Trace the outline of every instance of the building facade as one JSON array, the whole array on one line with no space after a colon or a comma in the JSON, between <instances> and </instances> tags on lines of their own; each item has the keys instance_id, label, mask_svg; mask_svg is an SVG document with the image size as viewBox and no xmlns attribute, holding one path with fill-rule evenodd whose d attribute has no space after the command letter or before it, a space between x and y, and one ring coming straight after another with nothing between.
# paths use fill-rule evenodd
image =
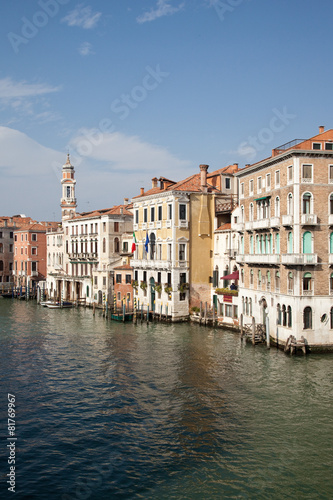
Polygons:
<instances>
[{"instance_id":1,"label":"building facade","mask_svg":"<svg viewBox=\"0 0 333 500\"><path fill-rule=\"evenodd\" d=\"M264 324L272 340L279 344L285 344L290 335L294 335L299 339L303 336L307 344L314 348L333 346L333 268L333 130L325 131L322 126L318 134L307 140L296 140L273 150L271 157L241 170L235 175L239 178L240 214L237 229L239 236L239 253L236 260L240 267L239 313L243 313L244 323L250 323L253 315L256 322Z\"/></svg>"}]
</instances>

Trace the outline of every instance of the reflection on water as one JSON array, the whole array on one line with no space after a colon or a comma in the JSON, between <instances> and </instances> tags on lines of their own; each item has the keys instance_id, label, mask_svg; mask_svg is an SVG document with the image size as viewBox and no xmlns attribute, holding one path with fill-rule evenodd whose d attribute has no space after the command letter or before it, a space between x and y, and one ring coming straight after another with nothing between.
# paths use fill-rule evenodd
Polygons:
<instances>
[{"instance_id":1,"label":"reflection on water","mask_svg":"<svg viewBox=\"0 0 333 500\"><path fill-rule=\"evenodd\" d=\"M265 499L324 499L333 497L332 474L332 383L331 356L288 357L279 351L243 345L234 333L186 324L172 325L131 325L107 321L90 310L52 310L17 301L1 300L0 307L1 422L5 422L6 392L15 393L17 400L17 498L82 499L201 499L242 498ZM6 479L2 477L1 488L6 491Z\"/></svg>"}]
</instances>

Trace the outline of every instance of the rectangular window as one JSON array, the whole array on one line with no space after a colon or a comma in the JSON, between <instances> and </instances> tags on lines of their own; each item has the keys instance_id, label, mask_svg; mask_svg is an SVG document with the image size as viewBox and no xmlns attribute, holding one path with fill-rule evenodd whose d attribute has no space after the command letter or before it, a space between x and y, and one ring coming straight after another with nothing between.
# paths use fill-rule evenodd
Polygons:
<instances>
[{"instance_id":1,"label":"rectangular window","mask_svg":"<svg viewBox=\"0 0 333 500\"><path fill-rule=\"evenodd\" d=\"M162 259L162 244L157 244L157 259L160 260Z\"/></svg>"},{"instance_id":2,"label":"rectangular window","mask_svg":"<svg viewBox=\"0 0 333 500\"><path fill-rule=\"evenodd\" d=\"M258 193L260 193L262 188L262 179L260 175L257 180L257 189Z\"/></svg>"},{"instance_id":3,"label":"rectangular window","mask_svg":"<svg viewBox=\"0 0 333 500\"><path fill-rule=\"evenodd\" d=\"M168 220L171 220L172 218L172 206L170 203L168 206Z\"/></svg>"},{"instance_id":4,"label":"rectangular window","mask_svg":"<svg viewBox=\"0 0 333 500\"><path fill-rule=\"evenodd\" d=\"M275 173L275 187L278 187L280 184L280 172L278 169Z\"/></svg>"},{"instance_id":5,"label":"rectangular window","mask_svg":"<svg viewBox=\"0 0 333 500\"><path fill-rule=\"evenodd\" d=\"M329 165L329 182L332 183L333 183L333 165Z\"/></svg>"},{"instance_id":6,"label":"rectangular window","mask_svg":"<svg viewBox=\"0 0 333 500\"><path fill-rule=\"evenodd\" d=\"M288 182L292 182L293 180L293 166L289 166L288 169Z\"/></svg>"},{"instance_id":7,"label":"rectangular window","mask_svg":"<svg viewBox=\"0 0 333 500\"><path fill-rule=\"evenodd\" d=\"M325 150L333 150L333 142L328 142L330 143L325 143Z\"/></svg>"},{"instance_id":8,"label":"rectangular window","mask_svg":"<svg viewBox=\"0 0 333 500\"><path fill-rule=\"evenodd\" d=\"M158 206L158 220L161 221L162 221L162 206Z\"/></svg>"},{"instance_id":9,"label":"rectangular window","mask_svg":"<svg viewBox=\"0 0 333 500\"><path fill-rule=\"evenodd\" d=\"M232 305L225 304L225 316L228 317L232 317Z\"/></svg>"},{"instance_id":10,"label":"rectangular window","mask_svg":"<svg viewBox=\"0 0 333 500\"><path fill-rule=\"evenodd\" d=\"M25 235L21 234L21 242L25 241L24 240L24 236Z\"/></svg>"},{"instance_id":11,"label":"rectangular window","mask_svg":"<svg viewBox=\"0 0 333 500\"><path fill-rule=\"evenodd\" d=\"M33 255L37 255L37 247L32 247L31 250L31 254Z\"/></svg>"},{"instance_id":12,"label":"rectangular window","mask_svg":"<svg viewBox=\"0 0 333 500\"><path fill-rule=\"evenodd\" d=\"M131 275L126 274L125 280L126 284L131 284L132 279Z\"/></svg>"},{"instance_id":13,"label":"rectangular window","mask_svg":"<svg viewBox=\"0 0 333 500\"><path fill-rule=\"evenodd\" d=\"M139 210L135 210L135 223L138 224L139 222Z\"/></svg>"},{"instance_id":14,"label":"rectangular window","mask_svg":"<svg viewBox=\"0 0 333 500\"><path fill-rule=\"evenodd\" d=\"M143 281L146 282L147 280L147 272L145 271L143 271Z\"/></svg>"},{"instance_id":15,"label":"rectangular window","mask_svg":"<svg viewBox=\"0 0 333 500\"><path fill-rule=\"evenodd\" d=\"M137 269L134 273L134 279L137 283L138 279L138 273Z\"/></svg>"},{"instance_id":16,"label":"rectangular window","mask_svg":"<svg viewBox=\"0 0 333 500\"><path fill-rule=\"evenodd\" d=\"M168 245L167 249L168 251L167 258L170 262L172 259L172 246L169 242Z\"/></svg>"},{"instance_id":17,"label":"rectangular window","mask_svg":"<svg viewBox=\"0 0 333 500\"><path fill-rule=\"evenodd\" d=\"M250 195L253 194L254 184L254 182L252 178L249 183L249 187Z\"/></svg>"},{"instance_id":18,"label":"rectangular window","mask_svg":"<svg viewBox=\"0 0 333 500\"><path fill-rule=\"evenodd\" d=\"M31 271L37 271L37 262L31 262Z\"/></svg>"},{"instance_id":19,"label":"rectangular window","mask_svg":"<svg viewBox=\"0 0 333 500\"><path fill-rule=\"evenodd\" d=\"M119 292L117 292L117 300L120 301L121 299L121 293Z\"/></svg>"},{"instance_id":20,"label":"rectangular window","mask_svg":"<svg viewBox=\"0 0 333 500\"><path fill-rule=\"evenodd\" d=\"M103 276L103 286L106 286L106 278L107 277Z\"/></svg>"},{"instance_id":21,"label":"rectangular window","mask_svg":"<svg viewBox=\"0 0 333 500\"><path fill-rule=\"evenodd\" d=\"M151 222L154 222L155 220L155 207L151 207L151 211L150 218Z\"/></svg>"},{"instance_id":22,"label":"rectangular window","mask_svg":"<svg viewBox=\"0 0 333 500\"><path fill-rule=\"evenodd\" d=\"M148 217L148 209L146 208L144 208L144 223L147 223Z\"/></svg>"},{"instance_id":23,"label":"rectangular window","mask_svg":"<svg viewBox=\"0 0 333 500\"><path fill-rule=\"evenodd\" d=\"M94 278L94 283L97 287L98 282L98 278L96 275Z\"/></svg>"},{"instance_id":24,"label":"rectangular window","mask_svg":"<svg viewBox=\"0 0 333 500\"><path fill-rule=\"evenodd\" d=\"M226 179L225 177L225 188L229 190L230 188L231 190L231 179L227 177Z\"/></svg>"},{"instance_id":25,"label":"rectangular window","mask_svg":"<svg viewBox=\"0 0 333 500\"><path fill-rule=\"evenodd\" d=\"M240 196L243 197L244 197L244 183L241 183L240 186Z\"/></svg>"},{"instance_id":26,"label":"rectangular window","mask_svg":"<svg viewBox=\"0 0 333 500\"><path fill-rule=\"evenodd\" d=\"M270 190L271 186L271 174L269 173L270 174L266 174L266 191Z\"/></svg>"},{"instance_id":27,"label":"rectangular window","mask_svg":"<svg viewBox=\"0 0 333 500\"><path fill-rule=\"evenodd\" d=\"M15 241L17 241L17 235L15 235L14 240Z\"/></svg>"},{"instance_id":28,"label":"rectangular window","mask_svg":"<svg viewBox=\"0 0 333 500\"><path fill-rule=\"evenodd\" d=\"M185 244L179 244L179 260L181 261L185 260Z\"/></svg>"},{"instance_id":29,"label":"rectangular window","mask_svg":"<svg viewBox=\"0 0 333 500\"><path fill-rule=\"evenodd\" d=\"M121 278L121 274L116 274L116 283L121 283L122 282Z\"/></svg>"},{"instance_id":30,"label":"rectangular window","mask_svg":"<svg viewBox=\"0 0 333 500\"><path fill-rule=\"evenodd\" d=\"M304 164L302 166L302 182L312 182L312 165Z\"/></svg>"},{"instance_id":31,"label":"rectangular window","mask_svg":"<svg viewBox=\"0 0 333 500\"><path fill-rule=\"evenodd\" d=\"M182 220L186 220L186 205L184 204L180 204L179 207L179 219Z\"/></svg>"},{"instance_id":32,"label":"rectangular window","mask_svg":"<svg viewBox=\"0 0 333 500\"><path fill-rule=\"evenodd\" d=\"M315 150L321 150L321 143L313 143L312 145L312 149Z\"/></svg>"},{"instance_id":33,"label":"rectangular window","mask_svg":"<svg viewBox=\"0 0 333 500\"><path fill-rule=\"evenodd\" d=\"M36 233L32 233L31 238L32 241L37 241L37 234Z\"/></svg>"},{"instance_id":34,"label":"rectangular window","mask_svg":"<svg viewBox=\"0 0 333 500\"><path fill-rule=\"evenodd\" d=\"M119 222L114 222L114 232L119 232Z\"/></svg>"}]
</instances>

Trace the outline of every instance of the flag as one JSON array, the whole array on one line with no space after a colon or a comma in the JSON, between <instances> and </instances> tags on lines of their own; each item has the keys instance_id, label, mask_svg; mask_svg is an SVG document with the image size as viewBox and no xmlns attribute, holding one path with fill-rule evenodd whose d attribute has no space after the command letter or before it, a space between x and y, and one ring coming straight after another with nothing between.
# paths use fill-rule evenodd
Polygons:
<instances>
[{"instance_id":1,"label":"flag","mask_svg":"<svg viewBox=\"0 0 333 500\"><path fill-rule=\"evenodd\" d=\"M134 253L136 249L137 241L135 236L135 232L133 232L133 238L131 250L131 253Z\"/></svg>"},{"instance_id":2,"label":"flag","mask_svg":"<svg viewBox=\"0 0 333 500\"><path fill-rule=\"evenodd\" d=\"M148 246L149 242L148 231L146 234L145 249L148 254Z\"/></svg>"}]
</instances>

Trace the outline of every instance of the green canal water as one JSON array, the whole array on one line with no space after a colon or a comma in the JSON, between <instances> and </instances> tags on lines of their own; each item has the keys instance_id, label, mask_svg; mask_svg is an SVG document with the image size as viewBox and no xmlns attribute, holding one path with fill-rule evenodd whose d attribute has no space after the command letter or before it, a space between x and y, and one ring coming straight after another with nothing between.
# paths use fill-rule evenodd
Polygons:
<instances>
[{"instance_id":1,"label":"green canal water","mask_svg":"<svg viewBox=\"0 0 333 500\"><path fill-rule=\"evenodd\" d=\"M333 416L332 355L287 356L281 351L243 344L238 335L228 331L187 324L123 324L103 319L98 311L94 318L90 309L52 310L21 301L5 299L0 301L0 354L1 394L0 407L1 443L0 498L31 499L268 499L333 499L332 464ZM8 456L7 393L15 395L16 401L15 496L7 490Z\"/></svg>"}]
</instances>

